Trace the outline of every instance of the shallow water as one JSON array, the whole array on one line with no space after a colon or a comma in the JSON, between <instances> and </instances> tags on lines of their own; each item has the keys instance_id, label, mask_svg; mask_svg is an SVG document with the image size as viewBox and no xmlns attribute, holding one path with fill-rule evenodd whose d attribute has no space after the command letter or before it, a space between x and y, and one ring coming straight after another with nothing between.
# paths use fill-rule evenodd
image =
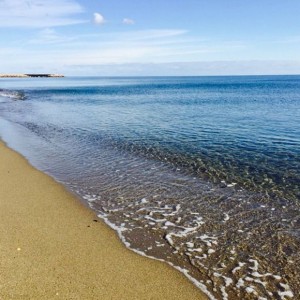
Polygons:
<instances>
[{"instance_id":1,"label":"shallow water","mask_svg":"<svg viewBox=\"0 0 300 300\"><path fill-rule=\"evenodd\" d=\"M300 76L254 76L250 77L172 77L150 78L75 78L53 79L6 79L0 81L0 133L5 141L28 158L34 165L53 176L78 195L116 230L128 247L146 255L167 261L189 273L212 298L221 299L286 299L299 296L300 276L299 258L300 234L299 194L300 169ZM15 101L21 98L25 101Z\"/></svg>"}]
</instances>

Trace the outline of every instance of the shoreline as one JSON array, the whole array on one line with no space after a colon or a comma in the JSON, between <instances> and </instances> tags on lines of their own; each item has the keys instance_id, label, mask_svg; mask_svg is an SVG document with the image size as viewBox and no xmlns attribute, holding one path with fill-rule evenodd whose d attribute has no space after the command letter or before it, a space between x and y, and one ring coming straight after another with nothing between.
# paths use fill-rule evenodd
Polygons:
<instances>
[{"instance_id":1,"label":"shoreline","mask_svg":"<svg viewBox=\"0 0 300 300\"><path fill-rule=\"evenodd\" d=\"M178 271L164 263L140 256L125 247L118 238L116 232L111 229L90 210L86 207L60 184L50 177L31 166L27 160L0 141L0 183L1 187L0 194L0 299L100 299L142 299L207 299L200 290L182 274Z\"/></svg>"}]
</instances>

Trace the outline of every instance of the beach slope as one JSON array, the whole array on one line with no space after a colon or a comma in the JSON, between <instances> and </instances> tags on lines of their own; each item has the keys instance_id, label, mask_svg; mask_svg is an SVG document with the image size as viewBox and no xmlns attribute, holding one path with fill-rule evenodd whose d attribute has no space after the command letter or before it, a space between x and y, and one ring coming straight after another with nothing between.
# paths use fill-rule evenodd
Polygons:
<instances>
[{"instance_id":1,"label":"beach slope","mask_svg":"<svg viewBox=\"0 0 300 300\"><path fill-rule=\"evenodd\" d=\"M48 176L30 166L28 162L21 156L0 143L0 299L109 299L206 299L195 286L191 283L180 273L165 264L138 255L125 248L113 231L100 221L96 221L95 215L68 192L63 187Z\"/></svg>"}]
</instances>

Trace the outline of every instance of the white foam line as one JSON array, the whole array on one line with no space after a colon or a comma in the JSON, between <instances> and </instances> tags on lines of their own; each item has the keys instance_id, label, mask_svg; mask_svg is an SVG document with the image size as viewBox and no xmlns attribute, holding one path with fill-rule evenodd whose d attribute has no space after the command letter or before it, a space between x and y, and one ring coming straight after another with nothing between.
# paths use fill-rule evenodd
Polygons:
<instances>
[{"instance_id":1,"label":"white foam line","mask_svg":"<svg viewBox=\"0 0 300 300\"><path fill-rule=\"evenodd\" d=\"M188 248L193 248L195 246L193 242L187 242L186 245Z\"/></svg>"},{"instance_id":2,"label":"white foam line","mask_svg":"<svg viewBox=\"0 0 300 300\"><path fill-rule=\"evenodd\" d=\"M201 253L203 251L202 248L193 248L195 249L188 248L190 249L186 249L190 252L196 252Z\"/></svg>"},{"instance_id":3,"label":"white foam line","mask_svg":"<svg viewBox=\"0 0 300 300\"><path fill-rule=\"evenodd\" d=\"M144 217L144 218L157 223L164 222L168 221L165 219L155 219L147 215Z\"/></svg>"},{"instance_id":4,"label":"white foam line","mask_svg":"<svg viewBox=\"0 0 300 300\"><path fill-rule=\"evenodd\" d=\"M244 266L247 264L245 263L240 262L238 263L239 265L232 270L233 275L234 274Z\"/></svg>"},{"instance_id":5,"label":"white foam line","mask_svg":"<svg viewBox=\"0 0 300 300\"><path fill-rule=\"evenodd\" d=\"M293 295L292 291L285 291L283 292L278 292L278 293L281 298L282 299L284 300L286 296L287 297L292 298L294 297L294 293Z\"/></svg>"},{"instance_id":6,"label":"white foam line","mask_svg":"<svg viewBox=\"0 0 300 300\"><path fill-rule=\"evenodd\" d=\"M225 286L227 287L232 284L233 284L233 280L231 278L224 276L223 277L223 278L225 282Z\"/></svg>"},{"instance_id":7,"label":"white foam line","mask_svg":"<svg viewBox=\"0 0 300 300\"><path fill-rule=\"evenodd\" d=\"M244 282L243 278L240 278L237 283L236 286L238 288L244 287L245 285L245 280Z\"/></svg>"},{"instance_id":8,"label":"white foam line","mask_svg":"<svg viewBox=\"0 0 300 300\"><path fill-rule=\"evenodd\" d=\"M169 221L167 221L167 223L166 221L164 225L168 227L168 226L179 227L178 225L173 223Z\"/></svg>"},{"instance_id":9,"label":"white foam line","mask_svg":"<svg viewBox=\"0 0 300 300\"><path fill-rule=\"evenodd\" d=\"M181 206L180 204L176 205L175 210L174 212L173 210L173 212L169 214L165 214L164 216L173 216L177 214L181 208Z\"/></svg>"},{"instance_id":10,"label":"white foam line","mask_svg":"<svg viewBox=\"0 0 300 300\"><path fill-rule=\"evenodd\" d=\"M217 300L210 292L205 285L197 280L189 274L189 271L173 264L173 263L148 255L141 251L133 248L131 248L131 243L127 242L123 234L127 230L124 225L118 226L109 221L106 213L101 213L103 214L98 214L98 217L104 220L105 223L114 230L116 231L120 239L127 248L136 253L142 256L159 261L164 262L168 264L185 275L191 282L205 294L207 295L210 300ZM245 281L255 282L264 286L265 286L265 283L255 278L259 278L263 277L270 276L280 281L281 277L270 273L262 274L258 272L259 265L257 260L251 259L248 261L253 263L253 266L249 268L253 270L252 274L253 278L248 277L240 278L235 286L238 288L245 287ZM202 224L201 217L197 219L197 224L198 226L190 228L184 228L183 232L177 233L170 233L165 236L170 245L174 245L171 236L183 237L192 233L199 228ZM279 296L282 300L286 300L286 298L293 298L294 295L288 284L279 283L286 290L277 292ZM220 287L221 292L224 300L228 300L228 295L225 288L234 283L230 278L223 276L218 273L214 273L215 276L224 278L226 287L223 286ZM207 243L207 239L210 239L210 242L218 238L204 234L199 238L203 241ZM245 289L248 294L257 294L253 286L249 286L245 288ZM239 266L233 269L232 272L233 274L246 264L239 262ZM259 300L264 300L264 298L260 296ZM162 221L160 220L156 220L150 217L148 218L157 221ZM204 259L204 257L196 257L200 259ZM187 249L190 250L197 250L195 249ZM88 204L91 206L91 203ZM186 244L190 245L189 243Z\"/></svg>"},{"instance_id":11,"label":"white foam line","mask_svg":"<svg viewBox=\"0 0 300 300\"><path fill-rule=\"evenodd\" d=\"M123 210L123 208L116 208L114 209L109 209L108 211L109 213L118 212Z\"/></svg>"},{"instance_id":12,"label":"white foam line","mask_svg":"<svg viewBox=\"0 0 300 300\"><path fill-rule=\"evenodd\" d=\"M151 214L156 213L154 212L160 213L164 216L173 216L177 214L181 208L181 206L182 205L178 204L175 206L175 210L169 213L165 212L171 209L172 211L174 206L170 205L165 205L165 207L164 208L152 207L143 207L138 210L137 211L137 212L147 210L145 211L150 211ZM142 204L150 202L145 198L142 199L137 201L136 200L136 204Z\"/></svg>"},{"instance_id":13,"label":"white foam line","mask_svg":"<svg viewBox=\"0 0 300 300\"><path fill-rule=\"evenodd\" d=\"M287 297L292 298L294 297L294 295L290 288L288 284L286 284L280 283L281 287L282 287L286 290L283 292L279 291L278 293L280 297L284 300L286 296Z\"/></svg>"},{"instance_id":14,"label":"white foam line","mask_svg":"<svg viewBox=\"0 0 300 300\"><path fill-rule=\"evenodd\" d=\"M267 283L257 279L255 279L254 282L260 284L265 288L266 288L267 284Z\"/></svg>"},{"instance_id":15,"label":"white foam line","mask_svg":"<svg viewBox=\"0 0 300 300\"><path fill-rule=\"evenodd\" d=\"M177 266L175 266L171 263L169 263L169 264L182 273L197 287L209 297L209 299L213 300L217 300L208 290L206 286L202 283L198 281L194 278L188 273L188 270L182 268Z\"/></svg>"},{"instance_id":16,"label":"white foam line","mask_svg":"<svg viewBox=\"0 0 300 300\"><path fill-rule=\"evenodd\" d=\"M172 247L174 243L173 241L172 236L179 237L185 237L188 235L193 233L200 228L201 225L205 223L202 221L202 217L198 217L196 222L197 224L197 226L191 228L179 227L178 225L178 228L182 228L183 230L180 232L176 233L172 232L167 234L166 235L165 237L168 242Z\"/></svg>"},{"instance_id":17,"label":"white foam line","mask_svg":"<svg viewBox=\"0 0 300 300\"><path fill-rule=\"evenodd\" d=\"M248 286L250 287L246 287L246 289L245 289L248 294L252 294L257 295L257 293L254 288L253 286Z\"/></svg>"},{"instance_id":18,"label":"white foam line","mask_svg":"<svg viewBox=\"0 0 300 300\"><path fill-rule=\"evenodd\" d=\"M207 243L205 244L209 247L212 247L212 244L216 245L218 244L216 240L218 238L214 237L211 237L205 234L199 237L198 238L205 243Z\"/></svg>"},{"instance_id":19,"label":"white foam line","mask_svg":"<svg viewBox=\"0 0 300 300\"><path fill-rule=\"evenodd\" d=\"M126 241L124 236L121 233L127 230L124 228L120 228L111 222L106 218L106 216L99 214L98 217L102 219L106 224L117 232L120 239L128 249L142 256L159 261L166 263L173 267L177 270L184 274L191 282L205 294L207 295L210 300L217 300L209 291L205 285L194 278L189 274L189 271L164 260L148 255L141 251L130 247L130 243Z\"/></svg>"},{"instance_id":20,"label":"white foam line","mask_svg":"<svg viewBox=\"0 0 300 300\"><path fill-rule=\"evenodd\" d=\"M227 222L230 218L228 214L226 213L224 213L225 217L224 218L224 222Z\"/></svg>"},{"instance_id":21,"label":"white foam line","mask_svg":"<svg viewBox=\"0 0 300 300\"><path fill-rule=\"evenodd\" d=\"M250 262L253 262L254 266L253 267L249 267L251 270L252 268L252 270L257 272L258 270L259 265L257 260L253 259L249 259Z\"/></svg>"},{"instance_id":22,"label":"white foam line","mask_svg":"<svg viewBox=\"0 0 300 300\"><path fill-rule=\"evenodd\" d=\"M226 288L223 286L221 286L220 289L224 300L228 300L228 295L226 291Z\"/></svg>"}]
</instances>

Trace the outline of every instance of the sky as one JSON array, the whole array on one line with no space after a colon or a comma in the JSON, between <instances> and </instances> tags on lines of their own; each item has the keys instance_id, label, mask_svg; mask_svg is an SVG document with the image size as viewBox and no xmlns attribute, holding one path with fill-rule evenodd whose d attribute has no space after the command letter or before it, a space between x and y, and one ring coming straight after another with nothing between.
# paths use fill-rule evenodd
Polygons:
<instances>
[{"instance_id":1,"label":"sky","mask_svg":"<svg viewBox=\"0 0 300 300\"><path fill-rule=\"evenodd\" d=\"M300 74L300 0L294 0L102 0L0 0L0 73L60 73L68 75L124 76L171 75L236 75L269 74Z\"/></svg>"}]
</instances>

